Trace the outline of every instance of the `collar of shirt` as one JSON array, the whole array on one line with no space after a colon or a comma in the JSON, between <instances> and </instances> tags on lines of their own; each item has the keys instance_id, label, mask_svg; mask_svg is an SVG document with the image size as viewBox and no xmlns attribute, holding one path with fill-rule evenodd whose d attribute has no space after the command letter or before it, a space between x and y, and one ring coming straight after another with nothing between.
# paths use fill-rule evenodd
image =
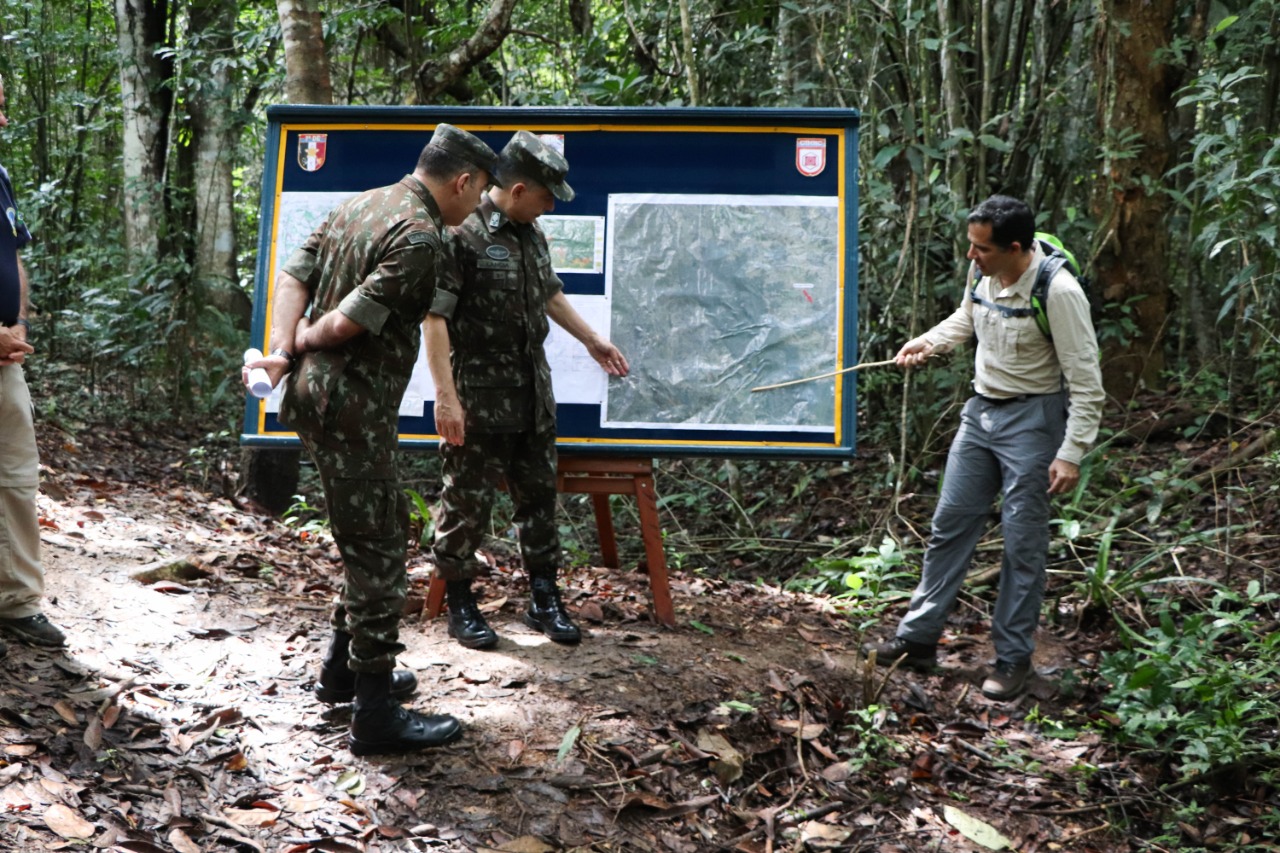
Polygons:
<instances>
[{"instance_id":1,"label":"collar of shirt","mask_svg":"<svg viewBox=\"0 0 1280 853\"><path fill-rule=\"evenodd\" d=\"M445 230L442 215L436 202L429 189L415 177L411 173L403 177L399 183L407 188L422 201L433 221L440 230Z\"/></svg>"},{"instance_id":2,"label":"collar of shirt","mask_svg":"<svg viewBox=\"0 0 1280 853\"><path fill-rule=\"evenodd\" d=\"M487 190L482 196L478 212L483 223L490 233L496 232L510 221L506 214L501 211L493 201Z\"/></svg>"}]
</instances>

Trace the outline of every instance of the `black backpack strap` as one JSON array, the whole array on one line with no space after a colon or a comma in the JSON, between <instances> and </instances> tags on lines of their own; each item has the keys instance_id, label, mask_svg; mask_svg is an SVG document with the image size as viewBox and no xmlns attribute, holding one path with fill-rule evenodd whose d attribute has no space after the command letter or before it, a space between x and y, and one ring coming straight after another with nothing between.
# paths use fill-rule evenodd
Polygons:
<instances>
[{"instance_id":1,"label":"black backpack strap","mask_svg":"<svg viewBox=\"0 0 1280 853\"><path fill-rule=\"evenodd\" d=\"M1028 317L1036 315L1036 311L1033 307L1015 308L987 300L978 295L975 288L970 290L970 299L973 303L981 305L998 312L1005 317Z\"/></svg>"},{"instance_id":2,"label":"black backpack strap","mask_svg":"<svg viewBox=\"0 0 1280 853\"><path fill-rule=\"evenodd\" d=\"M1052 337L1047 312L1047 300L1049 285L1053 278L1068 260L1064 254L1054 249L1048 255L1041 264L1031 291L1030 298L1031 305L1030 314L1035 317L1037 325L1046 338L1052 341Z\"/></svg>"}]
</instances>

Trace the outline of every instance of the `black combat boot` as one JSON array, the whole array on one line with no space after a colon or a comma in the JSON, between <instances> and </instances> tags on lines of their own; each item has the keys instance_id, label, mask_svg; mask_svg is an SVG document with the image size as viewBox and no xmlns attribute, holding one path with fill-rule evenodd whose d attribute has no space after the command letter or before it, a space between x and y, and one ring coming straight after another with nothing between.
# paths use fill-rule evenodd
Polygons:
<instances>
[{"instance_id":1,"label":"black combat boot","mask_svg":"<svg viewBox=\"0 0 1280 853\"><path fill-rule=\"evenodd\" d=\"M900 661L899 667L928 673L935 670L937 666L937 644L915 642L901 637L895 637L892 641L881 643L867 643L863 645L864 654L868 656L875 654L875 663L880 666L889 667Z\"/></svg>"},{"instance_id":2,"label":"black combat boot","mask_svg":"<svg viewBox=\"0 0 1280 853\"><path fill-rule=\"evenodd\" d=\"M350 703L355 695L356 674L349 668L349 650L351 634L341 631L335 631L328 651L322 663L319 678L314 690L317 699L328 704L341 704ZM408 698L416 692L418 681L414 672L399 669L391 674L390 695L397 700Z\"/></svg>"},{"instance_id":3,"label":"black combat boot","mask_svg":"<svg viewBox=\"0 0 1280 853\"><path fill-rule=\"evenodd\" d=\"M448 634L466 648L475 649L485 649L493 647L498 641L498 635L488 624L476 603L470 580L447 581Z\"/></svg>"},{"instance_id":4,"label":"black combat boot","mask_svg":"<svg viewBox=\"0 0 1280 853\"><path fill-rule=\"evenodd\" d=\"M380 754L402 754L448 743L461 735L461 725L454 717L445 714L425 715L403 708L392 697L390 691L392 679L390 673L357 673L355 685L355 701L348 744L352 753L357 756Z\"/></svg>"},{"instance_id":5,"label":"black combat boot","mask_svg":"<svg viewBox=\"0 0 1280 853\"><path fill-rule=\"evenodd\" d=\"M525 624L540 631L555 642L576 643L581 639L580 629L573 622L564 607L554 571L550 573L539 573L530 577L531 594L530 605L523 618Z\"/></svg>"}]
</instances>

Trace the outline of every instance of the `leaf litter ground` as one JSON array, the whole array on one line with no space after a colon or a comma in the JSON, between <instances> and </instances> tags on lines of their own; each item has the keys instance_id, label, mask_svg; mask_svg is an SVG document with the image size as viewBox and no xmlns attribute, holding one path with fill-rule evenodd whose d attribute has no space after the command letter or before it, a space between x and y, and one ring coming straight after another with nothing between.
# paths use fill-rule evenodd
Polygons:
<instances>
[{"instance_id":1,"label":"leaf litter ground","mask_svg":"<svg viewBox=\"0 0 1280 853\"><path fill-rule=\"evenodd\" d=\"M526 595L520 573L495 564L481 590L502 643L490 652L465 651L420 612L430 568L421 553L410 559L412 597L400 663L418 672L422 687L412 707L452 713L467 727L458 744L410 757L356 759L344 748L350 708L319 705L310 692L341 570L332 545L201 488L186 471L187 444L103 430L75 439L42 434L43 481L40 505L51 617L69 632L66 652L53 653L12 644L0 693L0 850L34 851L92 848L135 851L457 851L950 850L1119 850L1080 772L1106 763L1096 735L1047 731L1044 723L1067 705L1058 675L1077 665L1078 653L1047 629L1041 632L1037 679L1018 703L990 703L977 690L990 649L983 620L972 618L973 634L949 635L940 675L866 673L850 623L821 600L762 585L673 572L679 627L665 630L651 620L644 572L575 567L565 578L568 599L589 634L578 647L556 646L520 623Z\"/></svg>"}]
</instances>

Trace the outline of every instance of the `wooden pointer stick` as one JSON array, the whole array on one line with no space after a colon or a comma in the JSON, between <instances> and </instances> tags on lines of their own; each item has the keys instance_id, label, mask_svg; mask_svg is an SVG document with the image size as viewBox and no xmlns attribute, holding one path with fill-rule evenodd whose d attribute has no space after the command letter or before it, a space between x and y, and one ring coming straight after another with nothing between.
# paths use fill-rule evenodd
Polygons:
<instances>
[{"instance_id":1,"label":"wooden pointer stick","mask_svg":"<svg viewBox=\"0 0 1280 853\"><path fill-rule=\"evenodd\" d=\"M892 365L896 363L895 358L877 362L859 364L829 373L797 379L775 384L755 387L751 389L752 393L780 388L792 385L829 378L849 372L870 368Z\"/></svg>"}]
</instances>

